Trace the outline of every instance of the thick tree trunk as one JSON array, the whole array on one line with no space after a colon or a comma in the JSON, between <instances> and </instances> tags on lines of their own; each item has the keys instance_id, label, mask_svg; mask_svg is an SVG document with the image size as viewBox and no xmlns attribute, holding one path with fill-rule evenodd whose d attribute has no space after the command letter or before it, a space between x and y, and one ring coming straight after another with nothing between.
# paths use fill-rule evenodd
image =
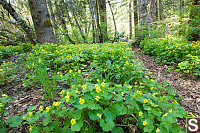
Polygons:
<instances>
[{"instance_id":1,"label":"thick tree trunk","mask_svg":"<svg viewBox=\"0 0 200 133\"><path fill-rule=\"evenodd\" d=\"M147 0L138 0L138 4L139 18L139 24L142 25L146 25L147 23Z\"/></svg>"},{"instance_id":2,"label":"thick tree trunk","mask_svg":"<svg viewBox=\"0 0 200 133\"><path fill-rule=\"evenodd\" d=\"M183 21L182 22L183 16L183 12L184 0L179 0L179 28L178 35L181 35L183 32L183 30L181 29Z\"/></svg>"},{"instance_id":3,"label":"thick tree trunk","mask_svg":"<svg viewBox=\"0 0 200 133\"><path fill-rule=\"evenodd\" d=\"M8 11L11 16L17 21L17 23L21 24L20 25L26 33L31 43L36 44L36 41L34 39L33 34L30 27L28 26L24 20L22 20L22 19L13 8L10 4L9 2L8 4L6 0L0 0L0 5L2 5L4 9Z\"/></svg>"},{"instance_id":4,"label":"thick tree trunk","mask_svg":"<svg viewBox=\"0 0 200 133\"><path fill-rule=\"evenodd\" d=\"M139 36L138 35L138 11L137 4L137 0L134 0L134 23L135 33L135 37Z\"/></svg>"},{"instance_id":5,"label":"thick tree trunk","mask_svg":"<svg viewBox=\"0 0 200 133\"><path fill-rule=\"evenodd\" d=\"M92 31L93 39L93 43L95 43L95 35L96 37L95 33L96 35L95 30L95 26L96 28L95 24L94 13L94 9L92 3L93 5L92 0L89 0L89 4L90 12L92 19Z\"/></svg>"},{"instance_id":6,"label":"thick tree trunk","mask_svg":"<svg viewBox=\"0 0 200 133\"><path fill-rule=\"evenodd\" d=\"M129 0L129 39L131 39L132 35L132 12L131 9L132 11L131 6L131 0Z\"/></svg>"},{"instance_id":7,"label":"thick tree trunk","mask_svg":"<svg viewBox=\"0 0 200 133\"><path fill-rule=\"evenodd\" d=\"M100 18L101 28L103 36L103 42L107 40L107 21L106 6L106 0L99 0L99 8Z\"/></svg>"},{"instance_id":8,"label":"thick tree trunk","mask_svg":"<svg viewBox=\"0 0 200 133\"><path fill-rule=\"evenodd\" d=\"M150 0L150 3L148 17L148 26L152 26L151 27L155 24L152 24L157 21L157 17L156 19L157 13L157 4L156 0Z\"/></svg>"},{"instance_id":9,"label":"thick tree trunk","mask_svg":"<svg viewBox=\"0 0 200 133\"><path fill-rule=\"evenodd\" d=\"M98 0L95 0L95 12L96 18L97 28L99 32L99 37L100 43L103 43L103 36L100 25L99 18L99 13L98 4Z\"/></svg>"},{"instance_id":10,"label":"thick tree trunk","mask_svg":"<svg viewBox=\"0 0 200 133\"><path fill-rule=\"evenodd\" d=\"M158 20L161 21L162 19L162 13L163 9L162 4L162 0L158 0Z\"/></svg>"},{"instance_id":11,"label":"thick tree trunk","mask_svg":"<svg viewBox=\"0 0 200 133\"><path fill-rule=\"evenodd\" d=\"M55 16L53 12L52 5L50 0L47 0L47 4L49 8L50 16L53 23L54 29L58 29L58 25L57 27Z\"/></svg>"},{"instance_id":12,"label":"thick tree trunk","mask_svg":"<svg viewBox=\"0 0 200 133\"><path fill-rule=\"evenodd\" d=\"M45 43L56 43L56 41L55 36L54 36L51 22L47 7L46 0L28 0L31 13L37 37L37 42L42 44Z\"/></svg>"}]
</instances>

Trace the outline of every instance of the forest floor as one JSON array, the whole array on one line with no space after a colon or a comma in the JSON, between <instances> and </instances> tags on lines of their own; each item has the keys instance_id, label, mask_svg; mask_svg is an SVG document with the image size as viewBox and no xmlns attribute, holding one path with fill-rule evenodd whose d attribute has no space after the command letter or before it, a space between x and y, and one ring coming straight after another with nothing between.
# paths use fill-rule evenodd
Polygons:
<instances>
[{"instance_id":1,"label":"forest floor","mask_svg":"<svg viewBox=\"0 0 200 133\"><path fill-rule=\"evenodd\" d=\"M176 96L180 97L180 100L178 102L188 113L192 113L194 116L199 117L200 115L200 77L197 77L185 74L183 72L179 72L175 71L175 68L169 71L168 69L174 66L164 65L159 64L161 63L156 63L155 57L146 55L143 53L141 48L137 46L133 46L132 49L136 59L138 58L144 65L144 67L148 69L152 74L152 78L155 79L157 79L160 83L164 83L165 82L169 84L169 86L173 88L175 90L173 91L179 94Z\"/></svg>"},{"instance_id":2,"label":"forest floor","mask_svg":"<svg viewBox=\"0 0 200 133\"><path fill-rule=\"evenodd\" d=\"M178 103L183 106L184 109L190 113L194 114L195 116L199 116L200 114L200 77L196 77L183 74L182 72L178 72L173 69L169 71L167 70L173 66L162 65L156 62L154 57L146 55L142 52L142 49L137 46L133 46L132 49L136 59L138 58L144 65L152 74L152 78L157 80L161 83L167 82L168 83L170 87L174 88L174 92L178 93L177 97L181 98L178 102ZM17 81L13 80L8 82L6 85L2 85L0 86L0 90L7 94L8 95L13 97L6 109L9 113L5 119L7 120L9 117L26 113L27 108L34 105L41 105L44 100L43 101L42 92L43 91L36 86L34 88L30 87L25 87L21 84L23 84L22 80L25 79L25 75L26 73L23 69L23 64L21 64L21 59L17 59L20 57L16 55L4 60L7 61L5 62L10 61L14 62L19 65L17 67L16 65ZM21 127L18 132L28 132L28 128L26 127ZM180 124L179 125L183 127L185 122L185 120L181 120ZM60 86L66 88L70 88L67 86L68 87L62 85L62 83L59 83Z\"/></svg>"}]
</instances>

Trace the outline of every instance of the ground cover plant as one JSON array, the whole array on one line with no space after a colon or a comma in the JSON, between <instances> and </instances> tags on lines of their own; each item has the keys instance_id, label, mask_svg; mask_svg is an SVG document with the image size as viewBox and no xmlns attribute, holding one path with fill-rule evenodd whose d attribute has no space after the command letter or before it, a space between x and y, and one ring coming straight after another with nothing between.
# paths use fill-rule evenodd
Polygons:
<instances>
[{"instance_id":1,"label":"ground cover plant","mask_svg":"<svg viewBox=\"0 0 200 133\"><path fill-rule=\"evenodd\" d=\"M155 56L157 61L165 64L169 64L176 63L178 69L176 70L181 70L186 73L190 73L196 75L200 75L200 46L199 42L189 42L182 40L179 38L154 38L156 39L151 39L142 41L140 45L141 48L143 48L144 53L147 54Z\"/></svg>"},{"instance_id":2,"label":"ground cover plant","mask_svg":"<svg viewBox=\"0 0 200 133\"><path fill-rule=\"evenodd\" d=\"M28 55L24 63L27 73L23 85L29 87L36 85L43 89L44 101L42 105L29 107L27 113L8 118L8 121L4 121L3 114L1 117L1 123L2 131L6 131L4 122L13 128L17 126L28 125L30 132L74 132L78 131L83 132L106 132L110 131L114 133L117 132L133 132L134 129L130 127L136 126L140 132L148 132L152 133L157 132L182 132L182 130L177 124L177 119L189 116L187 113L178 103L174 93L169 86L166 91L167 83L162 84L157 81L150 78L150 73L145 73L142 71L146 70L140 62L134 58L130 45L126 43L105 43L103 44L94 44L64 45L59 46L52 44L36 45ZM9 100L3 100L6 98L11 99L8 95L2 94L1 101L1 113L2 115ZM56 83L62 82L70 87L59 87ZM124 127L120 125L128 125Z\"/></svg>"}]
</instances>

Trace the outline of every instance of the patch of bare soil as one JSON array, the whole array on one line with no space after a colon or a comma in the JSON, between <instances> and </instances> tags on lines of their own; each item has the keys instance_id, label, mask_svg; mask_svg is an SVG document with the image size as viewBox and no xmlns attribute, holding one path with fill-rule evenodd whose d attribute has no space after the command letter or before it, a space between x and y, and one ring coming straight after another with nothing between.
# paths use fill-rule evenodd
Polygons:
<instances>
[{"instance_id":1,"label":"patch of bare soil","mask_svg":"<svg viewBox=\"0 0 200 133\"><path fill-rule=\"evenodd\" d=\"M135 54L135 58L137 58L140 60L139 61L143 62L144 66L145 67L152 73L152 77L153 79L157 79L160 83L167 82L173 89L174 87L174 92L180 94L182 100L178 101L180 105L182 105L185 110L189 113L191 113L195 115L195 116L199 116L200 114L200 77L196 77L183 74L182 72L178 72L174 70L169 71L167 70L173 66L163 65L156 63L155 58L155 57L150 56L143 54L141 47L135 46L131 49L133 49L133 53Z\"/></svg>"}]
</instances>

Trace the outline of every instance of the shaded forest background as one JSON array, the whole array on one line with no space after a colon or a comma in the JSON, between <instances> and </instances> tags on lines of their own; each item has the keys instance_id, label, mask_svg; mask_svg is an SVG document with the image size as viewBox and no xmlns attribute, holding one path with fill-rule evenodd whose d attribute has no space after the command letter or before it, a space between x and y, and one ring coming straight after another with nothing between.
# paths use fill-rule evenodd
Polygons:
<instances>
[{"instance_id":1,"label":"shaded forest background","mask_svg":"<svg viewBox=\"0 0 200 133\"><path fill-rule=\"evenodd\" d=\"M85 42L86 43L98 43L119 41L120 38L126 37L132 39L136 43L146 37L154 38L155 37L160 37L183 35L190 41L195 41L199 40L199 0L122 0L118 1L110 0L75 0L77 1L69 0L15 0L0 0L0 9L1 13L0 20L0 35L1 40L0 43L4 45L16 45L20 42L30 42L34 44L39 43L51 42L61 44L68 42L73 44ZM127 42L127 39L123 40Z\"/></svg>"}]
</instances>

